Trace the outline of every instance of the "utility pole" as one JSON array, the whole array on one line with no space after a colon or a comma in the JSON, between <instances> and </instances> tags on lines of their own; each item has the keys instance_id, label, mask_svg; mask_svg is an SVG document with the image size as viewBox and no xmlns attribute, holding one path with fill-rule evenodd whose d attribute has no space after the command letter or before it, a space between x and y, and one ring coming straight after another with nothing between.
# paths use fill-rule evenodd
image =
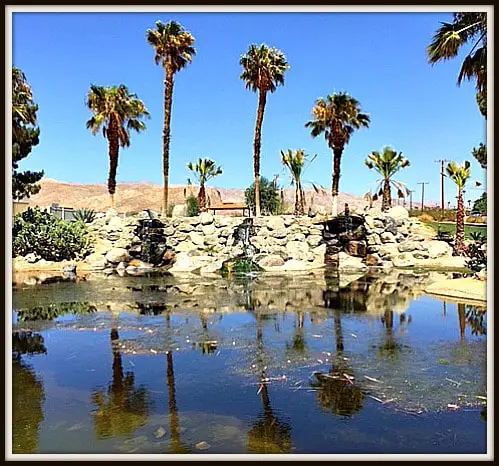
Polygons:
<instances>
[{"instance_id":1,"label":"utility pole","mask_svg":"<svg viewBox=\"0 0 499 466\"><path fill-rule=\"evenodd\" d=\"M441 164L441 206L442 212L445 208L444 195L444 179L446 176L444 172L444 163L446 162L450 162L450 160L445 159L442 159L434 161Z\"/></svg>"},{"instance_id":2,"label":"utility pole","mask_svg":"<svg viewBox=\"0 0 499 466\"><path fill-rule=\"evenodd\" d=\"M410 210L412 210L412 193L416 190L409 190L410 198Z\"/></svg>"},{"instance_id":3,"label":"utility pole","mask_svg":"<svg viewBox=\"0 0 499 466\"><path fill-rule=\"evenodd\" d=\"M424 186L427 184L429 184L429 182L420 182L416 184L418 184L422 185L422 194L421 211L425 210L424 209Z\"/></svg>"}]
</instances>

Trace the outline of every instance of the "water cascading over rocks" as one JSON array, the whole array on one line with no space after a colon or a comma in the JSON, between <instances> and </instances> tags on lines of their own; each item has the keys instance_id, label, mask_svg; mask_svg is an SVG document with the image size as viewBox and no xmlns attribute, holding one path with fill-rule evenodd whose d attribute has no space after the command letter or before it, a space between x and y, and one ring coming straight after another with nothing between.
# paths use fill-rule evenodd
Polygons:
<instances>
[{"instance_id":1,"label":"water cascading over rocks","mask_svg":"<svg viewBox=\"0 0 499 466\"><path fill-rule=\"evenodd\" d=\"M139 224L136 229L135 234L141 239L141 244L136 248L130 248L130 255L146 263L154 265L159 265L163 264L165 254L169 249L166 243L166 236L164 233L164 229L165 225L158 219L153 217L148 210L149 219L143 219L139 220Z\"/></svg>"}]
</instances>

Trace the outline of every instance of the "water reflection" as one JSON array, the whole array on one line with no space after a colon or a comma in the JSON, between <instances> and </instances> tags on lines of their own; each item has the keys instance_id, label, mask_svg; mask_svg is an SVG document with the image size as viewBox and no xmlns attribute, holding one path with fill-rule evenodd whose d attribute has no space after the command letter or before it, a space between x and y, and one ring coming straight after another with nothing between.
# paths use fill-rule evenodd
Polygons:
<instances>
[{"instance_id":1,"label":"water reflection","mask_svg":"<svg viewBox=\"0 0 499 466\"><path fill-rule=\"evenodd\" d=\"M97 438L102 439L124 435L130 437L133 432L146 424L148 418L150 402L148 393L145 387L135 388L135 375L130 371L124 373L121 353L119 349L119 336L116 322L110 334L113 358L112 369L112 381L107 390L107 398L104 390L95 390L92 395L92 401L97 410L93 413L94 430Z\"/></svg>"},{"instance_id":2,"label":"water reflection","mask_svg":"<svg viewBox=\"0 0 499 466\"><path fill-rule=\"evenodd\" d=\"M97 307L87 302L75 301L77 302L66 302L54 304L50 304L45 306L34 306L36 307L18 309L17 314L17 319L19 322L43 320L48 321L53 320L61 316L70 314L73 315L89 314L97 311Z\"/></svg>"},{"instance_id":3,"label":"water reflection","mask_svg":"<svg viewBox=\"0 0 499 466\"><path fill-rule=\"evenodd\" d=\"M31 332L15 332L12 336L13 353L12 364L12 448L13 454L20 453L34 453L38 450L40 425L44 418L43 407L45 396L42 380L37 376L35 372L23 359L23 355L43 354L47 353L42 336Z\"/></svg>"}]
</instances>

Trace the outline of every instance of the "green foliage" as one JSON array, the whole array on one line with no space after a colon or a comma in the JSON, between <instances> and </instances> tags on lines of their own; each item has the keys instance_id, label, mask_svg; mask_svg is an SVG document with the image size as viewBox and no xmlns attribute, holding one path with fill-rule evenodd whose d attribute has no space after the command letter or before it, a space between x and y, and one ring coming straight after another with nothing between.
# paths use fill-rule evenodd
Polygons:
<instances>
[{"instance_id":1,"label":"green foliage","mask_svg":"<svg viewBox=\"0 0 499 466\"><path fill-rule=\"evenodd\" d=\"M24 73L19 69L14 67L12 70L12 193L14 200L19 200L23 198L39 192L40 186L36 184L42 178L44 174L43 170L39 172L26 171L22 172L18 171L20 161L25 158L30 154L32 147L38 145L40 130L36 124L37 120L36 113L39 107L34 104L31 88L27 82Z\"/></svg>"},{"instance_id":2,"label":"green foliage","mask_svg":"<svg viewBox=\"0 0 499 466\"><path fill-rule=\"evenodd\" d=\"M186 200L187 210L187 216L191 217L193 216L197 216L199 213L199 204L198 200L195 196L191 195L189 196L188 196Z\"/></svg>"},{"instance_id":3,"label":"green foliage","mask_svg":"<svg viewBox=\"0 0 499 466\"><path fill-rule=\"evenodd\" d=\"M474 233L472 237L470 235L473 241L468 247L467 253L470 259L466 263L466 267L474 272L479 272L487 267L487 261L486 246L487 240L485 236L479 233Z\"/></svg>"},{"instance_id":4,"label":"green foliage","mask_svg":"<svg viewBox=\"0 0 499 466\"><path fill-rule=\"evenodd\" d=\"M487 167L487 150L486 146L482 143L480 143L478 147L479 148L473 148L472 153L472 154L475 158L480 164L482 168L486 169Z\"/></svg>"},{"instance_id":5,"label":"green foliage","mask_svg":"<svg viewBox=\"0 0 499 466\"><path fill-rule=\"evenodd\" d=\"M97 308L93 305L86 302L76 301L74 302L69 302L55 303L43 306L37 306L30 308L24 308L17 310L17 318L19 322L44 320L47 321L53 320L61 316L69 314L76 315L83 315L96 312Z\"/></svg>"},{"instance_id":6,"label":"green foliage","mask_svg":"<svg viewBox=\"0 0 499 466\"><path fill-rule=\"evenodd\" d=\"M409 210L409 216L414 217L419 217L423 214L430 216L434 219L440 221L456 221L456 210L452 209L444 209L442 212L442 209L437 207L431 208L426 207L422 213L420 209L413 209Z\"/></svg>"},{"instance_id":7,"label":"green foliage","mask_svg":"<svg viewBox=\"0 0 499 466\"><path fill-rule=\"evenodd\" d=\"M84 223L92 223L95 219L96 212L92 209L83 208L76 210L73 214L74 218L76 221L80 221Z\"/></svg>"},{"instance_id":8,"label":"green foliage","mask_svg":"<svg viewBox=\"0 0 499 466\"><path fill-rule=\"evenodd\" d=\"M195 175L199 181L201 185L204 185L206 182L215 177L222 174L222 168L215 165L215 161L207 158L203 159L199 158L196 164L189 162L187 166Z\"/></svg>"},{"instance_id":9,"label":"green foliage","mask_svg":"<svg viewBox=\"0 0 499 466\"><path fill-rule=\"evenodd\" d=\"M175 204L173 203L169 203L167 209L166 216L168 217L172 217L174 206L175 208Z\"/></svg>"},{"instance_id":10,"label":"green foliage","mask_svg":"<svg viewBox=\"0 0 499 466\"><path fill-rule=\"evenodd\" d=\"M73 222L67 222L37 208L28 210L15 216L13 223L12 235L13 239L13 256L23 256L30 253L34 253L46 260L58 261L75 259L83 257L89 253L90 241L85 224L79 221Z\"/></svg>"},{"instance_id":11,"label":"green foliage","mask_svg":"<svg viewBox=\"0 0 499 466\"><path fill-rule=\"evenodd\" d=\"M279 189L276 184L264 177L260 177L260 199L261 213L264 215L279 215L282 209L282 205L279 193ZM245 199L246 203L253 213L255 215L255 186L253 182L250 187L245 190Z\"/></svg>"}]
</instances>

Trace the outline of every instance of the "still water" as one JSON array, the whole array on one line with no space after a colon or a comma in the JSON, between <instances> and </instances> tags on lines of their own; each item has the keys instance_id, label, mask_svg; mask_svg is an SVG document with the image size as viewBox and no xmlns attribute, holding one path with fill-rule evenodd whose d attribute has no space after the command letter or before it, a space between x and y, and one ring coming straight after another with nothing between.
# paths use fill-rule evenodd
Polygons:
<instances>
[{"instance_id":1,"label":"still water","mask_svg":"<svg viewBox=\"0 0 499 466\"><path fill-rule=\"evenodd\" d=\"M132 277L89 275L84 281L15 287L13 291L12 390L12 453L258 453L486 453L487 342L485 308L440 300L421 293L436 272L334 277L323 273L233 280L201 277L180 279L166 276Z\"/></svg>"}]
</instances>

